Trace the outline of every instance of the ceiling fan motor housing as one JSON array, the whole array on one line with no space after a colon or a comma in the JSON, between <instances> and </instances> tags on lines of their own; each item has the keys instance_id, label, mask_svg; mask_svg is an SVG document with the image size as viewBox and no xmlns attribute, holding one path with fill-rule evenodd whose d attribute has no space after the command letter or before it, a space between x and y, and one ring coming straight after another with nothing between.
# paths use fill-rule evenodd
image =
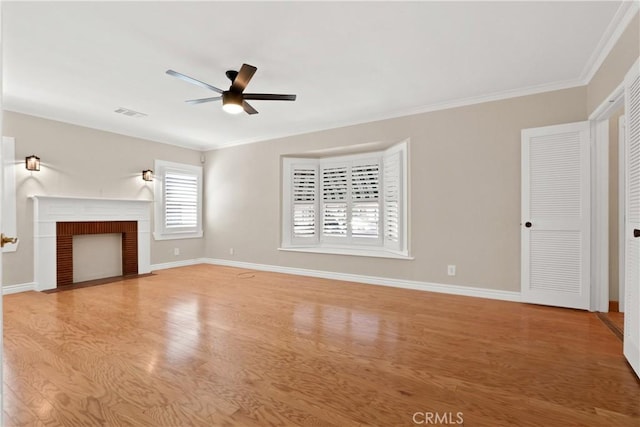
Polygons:
<instances>
[{"instance_id":1,"label":"ceiling fan motor housing","mask_svg":"<svg viewBox=\"0 0 640 427\"><path fill-rule=\"evenodd\" d=\"M242 105L243 101L243 97L241 92L229 91L225 91L222 93L222 97L223 105L227 104L231 104Z\"/></svg>"},{"instance_id":2,"label":"ceiling fan motor housing","mask_svg":"<svg viewBox=\"0 0 640 427\"><path fill-rule=\"evenodd\" d=\"M229 70L225 73L227 77L232 83L233 83L238 74L238 71L233 70Z\"/></svg>"}]
</instances>

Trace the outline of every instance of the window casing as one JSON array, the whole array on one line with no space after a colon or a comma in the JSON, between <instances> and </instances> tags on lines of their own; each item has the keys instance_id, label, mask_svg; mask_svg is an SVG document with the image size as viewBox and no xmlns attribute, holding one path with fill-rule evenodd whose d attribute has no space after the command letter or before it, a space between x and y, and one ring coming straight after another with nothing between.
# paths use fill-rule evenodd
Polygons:
<instances>
[{"instance_id":1,"label":"window casing","mask_svg":"<svg viewBox=\"0 0 640 427\"><path fill-rule=\"evenodd\" d=\"M283 204L282 249L340 253L382 256L386 253L408 257L407 220L407 141L385 150L354 155L317 158L283 158Z\"/></svg>"},{"instance_id":2,"label":"window casing","mask_svg":"<svg viewBox=\"0 0 640 427\"><path fill-rule=\"evenodd\" d=\"M155 199L155 222L154 239L160 240L202 237L202 167L192 165L156 160L155 165L154 189Z\"/></svg>"}]
</instances>

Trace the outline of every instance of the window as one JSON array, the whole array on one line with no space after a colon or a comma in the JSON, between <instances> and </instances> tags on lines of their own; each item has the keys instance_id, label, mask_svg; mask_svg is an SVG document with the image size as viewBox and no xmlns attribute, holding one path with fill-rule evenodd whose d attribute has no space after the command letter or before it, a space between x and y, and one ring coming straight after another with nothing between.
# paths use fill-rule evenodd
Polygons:
<instances>
[{"instance_id":1,"label":"window","mask_svg":"<svg viewBox=\"0 0 640 427\"><path fill-rule=\"evenodd\" d=\"M154 239L159 240L202 237L202 167L157 160L155 164L155 224Z\"/></svg>"},{"instance_id":2,"label":"window","mask_svg":"<svg viewBox=\"0 0 640 427\"><path fill-rule=\"evenodd\" d=\"M283 158L283 212L282 249L362 255L408 257L407 226L407 143L403 142L384 151L345 156L317 158Z\"/></svg>"}]
</instances>

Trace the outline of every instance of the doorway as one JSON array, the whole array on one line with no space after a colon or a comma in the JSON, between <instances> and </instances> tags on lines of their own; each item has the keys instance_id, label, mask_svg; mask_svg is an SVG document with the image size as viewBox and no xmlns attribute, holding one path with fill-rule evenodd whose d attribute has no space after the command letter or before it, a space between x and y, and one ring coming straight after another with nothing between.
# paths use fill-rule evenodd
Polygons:
<instances>
[{"instance_id":1,"label":"doorway","mask_svg":"<svg viewBox=\"0 0 640 427\"><path fill-rule=\"evenodd\" d=\"M621 238L624 231L624 196L625 168L624 145L620 145L618 120L624 115L624 85L620 84L611 94L590 116L593 137L592 146L592 163L594 172L592 176L593 199L592 208L593 219L592 226L594 241L592 256L593 261L591 277L593 282L591 311L595 311L607 313L620 307L619 286L624 270L624 247L620 247Z\"/></svg>"},{"instance_id":2,"label":"doorway","mask_svg":"<svg viewBox=\"0 0 640 427\"><path fill-rule=\"evenodd\" d=\"M622 293L624 316L623 346L624 354L638 376L640 375L640 174L640 59L630 69L624 80L600 106L590 116L594 137L592 149L595 172L592 177L595 205L592 205L594 234L596 247L592 255L594 267L592 273L592 285L595 307L591 306L593 311L609 312L609 300L615 300L616 287L619 301ZM610 138L610 124L613 120L613 130L624 130L623 152L617 156L618 173L610 174L609 152L612 143L620 142L619 138ZM611 207L610 198L619 198L613 207L618 207L625 215L618 213L610 223L609 216ZM610 276L615 276L614 269L618 270L618 281L624 281L623 288L609 285ZM610 179L618 179L624 188L614 192L610 190ZM621 261L610 269L609 252L616 253ZM618 247L616 236L624 243L624 250ZM619 120L623 103L625 111L625 119ZM618 223L618 233L611 224L616 218Z\"/></svg>"}]
</instances>

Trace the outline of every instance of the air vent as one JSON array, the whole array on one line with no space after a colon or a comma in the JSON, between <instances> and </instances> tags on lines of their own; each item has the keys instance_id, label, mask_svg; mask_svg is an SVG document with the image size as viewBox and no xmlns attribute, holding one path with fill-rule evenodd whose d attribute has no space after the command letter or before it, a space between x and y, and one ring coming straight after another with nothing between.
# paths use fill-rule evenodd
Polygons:
<instances>
[{"instance_id":1,"label":"air vent","mask_svg":"<svg viewBox=\"0 0 640 427\"><path fill-rule=\"evenodd\" d=\"M144 117L148 116L147 114L139 112L129 109L122 107L120 107L113 111L116 113L125 115L131 117L139 118L140 117Z\"/></svg>"}]
</instances>

